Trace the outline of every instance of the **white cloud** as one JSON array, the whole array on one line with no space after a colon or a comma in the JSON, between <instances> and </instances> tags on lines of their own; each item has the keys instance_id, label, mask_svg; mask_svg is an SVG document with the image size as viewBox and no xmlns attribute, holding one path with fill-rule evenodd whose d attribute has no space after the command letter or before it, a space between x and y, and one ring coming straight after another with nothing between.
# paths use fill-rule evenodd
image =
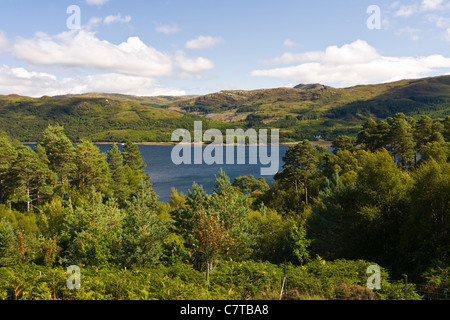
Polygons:
<instances>
[{"instance_id":1,"label":"white cloud","mask_svg":"<svg viewBox=\"0 0 450 320\"><path fill-rule=\"evenodd\" d=\"M205 58L201 57L193 58L189 58L185 56L184 52L180 51L178 51L175 56L175 61L176 65L182 69L184 71L189 73L193 73L205 70L209 70L214 68L214 63L211 61Z\"/></svg>"},{"instance_id":2,"label":"white cloud","mask_svg":"<svg viewBox=\"0 0 450 320\"><path fill-rule=\"evenodd\" d=\"M0 53L7 51L10 49L10 44L8 39L7 38L6 34L4 32L0 30Z\"/></svg>"},{"instance_id":3,"label":"white cloud","mask_svg":"<svg viewBox=\"0 0 450 320\"><path fill-rule=\"evenodd\" d=\"M403 5L405 6L401 6L399 10L396 12L395 16L408 17L417 12L418 10L418 9L417 5Z\"/></svg>"},{"instance_id":4,"label":"white cloud","mask_svg":"<svg viewBox=\"0 0 450 320\"><path fill-rule=\"evenodd\" d=\"M189 49L201 49L210 48L215 46L223 42L223 39L222 39L218 37L204 36L200 36L196 38L191 40L186 43L186 48Z\"/></svg>"},{"instance_id":5,"label":"white cloud","mask_svg":"<svg viewBox=\"0 0 450 320\"><path fill-rule=\"evenodd\" d=\"M409 27L405 27L397 31L396 34L400 36L405 35L407 35L411 40L416 41L421 39L421 37L417 34L421 32L419 31L421 30Z\"/></svg>"},{"instance_id":6,"label":"white cloud","mask_svg":"<svg viewBox=\"0 0 450 320\"><path fill-rule=\"evenodd\" d=\"M74 67L87 68L131 75L152 77L157 76L167 76L171 74L173 69L171 56L161 52L145 44L137 37L131 37L125 42L118 45L96 38L95 33L85 30L71 31L62 33L56 36L50 36L44 33L38 33L33 39L25 39L21 38L17 39L13 46L13 50L15 57L34 65L58 65L66 67Z\"/></svg>"},{"instance_id":7,"label":"white cloud","mask_svg":"<svg viewBox=\"0 0 450 320\"><path fill-rule=\"evenodd\" d=\"M394 16L408 17L414 14L419 13L434 11L440 11L445 10L450 8L450 1L446 2L443 0L422 0L420 4L404 5L400 6L400 7Z\"/></svg>"},{"instance_id":8,"label":"white cloud","mask_svg":"<svg viewBox=\"0 0 450 320\"><path fill-rule=\"evenodd\" d=\"M324 55L324 53L319 51L317 52L296 53L288 52L284 53L282 56L276 57L272 59L264 61L265 64L289 64L297 62L302 62L315 61Z\"/></svg>"},{"instance_id":9,"label":"white cloud","mask_svg":"<svg viewBox=\"0 0 450 320\"><path fill-rule=\"evenodd\" d=\"M122 18L121 14L120 13L116 15L110 15L106 17L103 21L106 24L110 24L118 22L123 23L129 23L131 20L131 16L126 16Z\"/></svg>"},{"instance_id":10,"label":"white cloud","mask_svg":"<svg viewBox=\"0 0 450 320\"><path fill-rule=\"evenodd\" d=\"M286 39L283 44L285 45L283 46L289 47L293 47L295 44L296 43L289 39Z\"/></svg>"},{"instance_id":11,"label":"white cloud","mask_svg":"<svg viewBox=\"0 0 450 320\"><path fill-rule=\"evenodd\" d=\"M89 5L102 5L110 1L108 0L86 0L86 3Z\"/></svg>"},{"instance_id":12,"label":"white cloud","mask_svg":"<svg viewBox=\"0 0 450 320\"><path fill-rule=\"evenodd\" d=\"M3 66L0 70L0 94L16 94L34 97L39 97L45 95L51 96L69 94L80 94L90 92L95 92L118 93L145 96L168 95L186 95L185 91L175 88L171 88L160 86L156 80L147 77L133 76L111 73L58 79L55 75L30 71L23 68L11 68L7 66Z\"/></svg>"},{"instance_id":13,"label":"white cloud","mask_svg":"<svg viewBox=\"0 0 450 320\"><path fill-rule=\"evenodd\" d=\"M155 28L156 31L167 35L174 34L180 31L178 25L168 25L162 24L164 25L160 25Z\"/></svg>"},{"instance_id":14,"label":"white cloud","mask_svg":"<svg viewBox=\"0 0 450 320\"><path fill-rule=\"evenodd\" d=\"M286 79L294 80L300 83L321 83L340 87L347 86L394 81L407 78L416 78L426 76L443 68L450 68L450 59L441 55L433 55L426 57L393 57L383 56L377 52L377 50L366 42L361 40L359 40L341 47L333 46L329 47L321 54L314 53L310 56L317 56L316 61L311 61L294 66L252 71L252 76L259 76L276 77ZM308 55L307 52L302 55Z\"/></svg>"},{"instance_id":15,"label":"white cloud","mask_svg":"<svg viewBox=\"0 0 450 320\"><path fill-rule=\"evenodd\" d=\"M443 8L443 6L444 0L423 0L422 3L422 10L427 11L438 10Z\"/></svg>"}]
</instances>

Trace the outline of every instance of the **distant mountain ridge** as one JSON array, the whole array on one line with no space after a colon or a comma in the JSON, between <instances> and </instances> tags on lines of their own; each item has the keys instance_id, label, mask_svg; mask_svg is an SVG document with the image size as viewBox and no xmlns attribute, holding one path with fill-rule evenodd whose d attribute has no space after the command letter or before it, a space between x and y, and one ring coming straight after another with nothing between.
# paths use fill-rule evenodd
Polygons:
<instances>
[{"instance_id":1,"label":"distant mountain ridge","mask_svg":"<svg viewBox=\"0 0 450 320\"><path fill-rule=\"evenodd\" d=\"M248 90L227 90L204 95L144 97L120 94L102 93L71 94L52 97L31 98L12 94L0 97L0 129L6 131L9 135L22 141L39 141L39 135L48 124L60 124L64 126L70 138L76 140L86 137L95 141L121 141L128 139L136 141L170 141L171 132L177 128L192 129L194 120L203 120L206 126L221 129L238 127L251 128L280 128L283 141L294 141L307 138L313 140L316 135L330 140L340 134L355 135L365 120L369 118L376 120L390 117L399 112L415 117L425 114L433 118L444 118L450 114L450 76L440 76L369 85L360 85L347 88L335 88L319 84L300 84L292 88L279 88Z\"/></svg>"}]
</instances>

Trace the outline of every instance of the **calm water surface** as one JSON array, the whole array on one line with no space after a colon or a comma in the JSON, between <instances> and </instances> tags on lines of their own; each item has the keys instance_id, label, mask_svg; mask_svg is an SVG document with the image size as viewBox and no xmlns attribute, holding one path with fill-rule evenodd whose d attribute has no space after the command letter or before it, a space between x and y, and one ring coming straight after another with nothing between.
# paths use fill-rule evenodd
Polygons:
<instances>
[{"instance_id":1,"label":"calm water surface","mask_svg":"<svg viewBox=\"0 0 450 320\"><path fill-rule=\"evenodd\" d=\"M150 175L154 190L160 197L160 201L167 202L170 196L172 186L186 195L194 182L203 186L207 193L212 193L214 186L215 177L221 169L229 176L232 182L236 177L251 174L257 178L261 177L260 172L261 167L268 167L268 165L263 165L259 164L253 165L248 164L248 147L245 148L247 158L244 165L240 165L236 164L232 165L208 165L204 164L200 165L174 165L171 159L171 153L174 146L158 145L139 145L140 151L147 165L146 170ZM286 146L280 146L279 150L279 154L280 171L283 164L282 159L288 147ZM107 152L112 145L107 144L102 145L97 145L102 152ZM273 176L263 176L269 184L273 181ZM270 147L268 152L270 153ZM235 149L235 155L237 154Z\"/></svg>"}]
</instances>

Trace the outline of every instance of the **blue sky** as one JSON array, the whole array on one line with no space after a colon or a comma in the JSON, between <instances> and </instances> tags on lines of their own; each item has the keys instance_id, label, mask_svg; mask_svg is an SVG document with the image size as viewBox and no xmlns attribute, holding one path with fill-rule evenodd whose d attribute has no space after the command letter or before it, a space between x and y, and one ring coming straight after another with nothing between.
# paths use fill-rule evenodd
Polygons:
<instances>
[{"instance_id":1,"label":"blue sky","mask_svg":"<svg viewBox=\"0 0 450 320\"><path fill-rule=\"evenodd\" d=\"M450 0L410 0L404 1L382 0L318 0L314 1L292 0L267 1L263 0L154 0L150 1L138 0L2 0L0 7L0 94L18 94L36 96L98 91L141 95L167 95L202 94L230 89L250 89L292 86L301 83L320 83L337 87L386 82L402 79L450 74ZM80 28L69 28L67 23L73 15L66 10L71 5L79 6L80 14ZM369 28L366 21L373 16L379 23L379 28ZM373 4L380 9L379 17L366 10Z\"/></svg>"}]
</instances>

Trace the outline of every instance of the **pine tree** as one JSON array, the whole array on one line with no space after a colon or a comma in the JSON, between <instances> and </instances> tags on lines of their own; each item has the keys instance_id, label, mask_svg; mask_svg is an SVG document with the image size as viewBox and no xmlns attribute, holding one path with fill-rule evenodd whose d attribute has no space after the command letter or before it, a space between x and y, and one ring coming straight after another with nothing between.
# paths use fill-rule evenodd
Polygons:
<instances>
[{"instance_id":1,"label":"pine tree","mask_svg":"<svg viewBox=\"0 0 450 320\"><path fill-rule=\"evenodd\" d=\"M408 121L405 115L400 113L395 116L392 121L390 134L391 150L392 155L397 162L400 163L401 167L406 168L413 162L415 153L414 152L414 147L415 145L413 137L413 132L412 127Z\"/></svg>"},{"instance_id":2,"label":"pine tree","mask_svg":"<svg viewBox=\"0 0 450 320\"><path fill-rule=\"evenodd\" d=\"M107 197L111 194L110 190L111 178L110 170L107 162L106 161L106 155L100 152L99 148L94 145L93 143L87 140L82 140L76 147L76 158L75 162L77 166L77 184L80 189L90 193L92 187L97 191Z\"/></svg>"},{"instance_id":3,"label":"pine tree","mask_svg":"<svg viewBox=\"0 0 450 320\"><path fill-rule=\"evenodd\" d=\"M120 203L124 203L124 201L128 199L131 193L127 178L127 173L126 169L123 164L123 158L117 144L113 144L107 154L107 160L111 172L112 182L112 188L114 197L117 198Z\"/></svg>"},{"instance_id":4,"label":"pine tree","mask_svg":"<svg viewBox=\"0 0 450 320\"><path fill-rule=\"evenodd\" d=\"M377 123L372 119L368 119L363 126L363 127L362 131L358 134L357 143L359 144L363 144L365 149L368 150L373 151L376 149L377 145L377 139L376 135L377 131Z\"/></svg>"},{"instance_id":5,"label":"pine tree","mask_svg":"<svg viewBox=\"0 0 450 320\"><path fill-rule=\"evenodd\" d=\"M430 137L432 133L432 124L433 122L431 118L427 116L421 116L421 117L416 123L414 129L414 137L416 145L416 151L420 153L420 150L425 144L429 142Z\"/></svg>"},{"instance_id":6,"label":"pine tree","mask_svg":"<svg viewBox=\"0 0 450 320\"><path fill-rule=\"evenodd\" d=\"M122 153L123 161L127 174L127 178L132 194L135 194L139 188L139 183L140 185L142 179L147 182L150 182L150 175L145 173L146 164L144 160L141 155L140 151L137 145L133 144L131 141L127 141L121 152Z\"/></svg>"},{"instance_id":7,"label":"pine tree","mask_svg":"<svg viewBox=\"0 0 450 320\"><path fill-rule=\"evenodd\" d=\"M332 146L334 148L333 153L335 153L339 150L347 150L351 152L356 151L356 149L353 142L353 139L347 136L341 135L340 135L333 141Z\"/></svg>"},{"instance_id":8,"label":"pine tree","mask_svg":"<svg viewBox=\"0 0 450 320\"><path fill-rule=\"evenodd\" d=\"M319 158L319 154L317 151L309 141L306 140L302 142L290 147L283 158L284 164L282 172L275 175L275 179L286 179L294 185L297 198L299 199L300 189L303 188L304 192L305 205L309 204L308 188L311 181L317 168Z\"/></svg>"},{"instance_id":9,"label":"pine tree","mask_svg":"<svg viewBox=\"0 0 450 320\"><path fill-rule=\"evenodd\" d=\"M164 254L164 243L169 234L167 226L158 218L158 197L151 187L151 185L144 181L141 181L137 194L132 200L127 202L127 207L124 228L124 252L126 256L124 262L127 266L135 265L143 267L153 266L159 264Z\"/></svg>"},{"instance_id":10,"label":"pine tree","mask_svg":"<svg viewBox=\"0 0 450 320\"><path fill-rule=\"evenodd\" d=\"M2 204L4 199L4 195L7 186L4 183L5 178L14 160L17 156L17 152L11 143L8 137L4 132L0 130L0 204Z\"/></svg>"},{"instance_id":11,"label":"pine tree","mask_svg":"<svg viewBox=\"0 0 450 320\"><path fill-rule=\"evenodd\" d=\"M75 160L76 156L75 149L72 143L65 134L63 126L50 126L43 132L43 138L40 144L45 150L49 163L49 169L57 174L58 179L63 187L62 196L67 193L68 193L70 199L70 188L72 181L75 177L76 167Z\"/></svg>"},{"instance_id":12,"label":"pine tree","mask_svg":"<svg viewBox=\"0 0 450 320\"><path fill-rule=\"evenodd\" d=\"M26 147L19 150L17 157L13 163L9 172L8 184L10 185L10 198L16 202L26 202L26 211L29 212L32 208L34 202L39 202L40 198L43 194L51 195L53 189L47 184L52 178L51 172L45 162L41 161L37 153L28 147Z\"/></svg>"}]
</instances>

